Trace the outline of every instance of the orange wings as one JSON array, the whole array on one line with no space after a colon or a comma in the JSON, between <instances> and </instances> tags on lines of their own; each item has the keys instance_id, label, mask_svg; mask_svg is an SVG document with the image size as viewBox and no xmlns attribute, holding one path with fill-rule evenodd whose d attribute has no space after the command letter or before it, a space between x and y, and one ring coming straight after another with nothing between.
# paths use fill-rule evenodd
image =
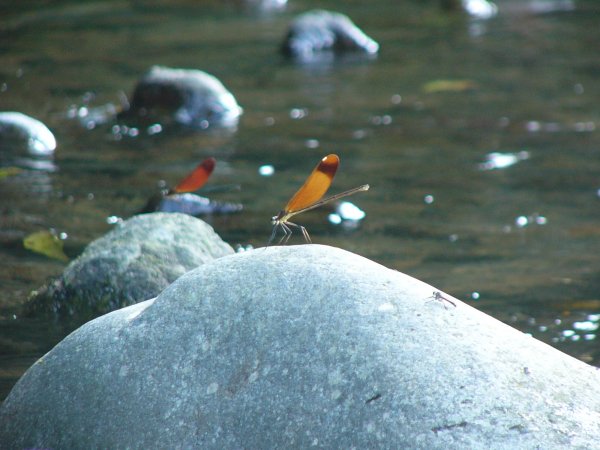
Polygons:
<instances>
[{"instance_id":1,"label":"orange wings","mask_svg":"<svg viewBox=\"0 0 600 450\"><path fill-rule=\"evenodd\" d=\"M273 241L277 234L277 230L281 228L284 234L278 243L286 243L289 239L292 233L290 227L296 227L301 230L306 242L310 243L311 239L305 227L291 222L288 220L297 214L317 208L325 204L358 192L369 190L369 185L365 184L323 199L324 196L331 184L339 165L339 157L333 153L324 157L313 170L302 186L294 195L282 211L272 218L273 230L270 238L269 243Z\"/></svg>"},{"instance_id":2,"label":"orange wings","mask_svg":"<svg viewBox=\"0 0 600 450\"><path fill-rule=\"evenodd\" d=\"M216 164L215 158L211 157L206 159L200 164L185 178L174 188L170 192L171 194L178 193L192 192L201 188L206 182L210 176Z\"/></svg>"},{"instance_id":3,"label":"orange wings","mask_svg":"<svg viewBox=\"0 0 600 450\"><path fill-rule=\"evenodd\" d=\"M316 203L324 196L331 184L339 165L339 157L333 153L324 157L315 168L298 191L294 195L286 205L284 211L289 213L302 210Z\"/></svg>"}]
</instances>

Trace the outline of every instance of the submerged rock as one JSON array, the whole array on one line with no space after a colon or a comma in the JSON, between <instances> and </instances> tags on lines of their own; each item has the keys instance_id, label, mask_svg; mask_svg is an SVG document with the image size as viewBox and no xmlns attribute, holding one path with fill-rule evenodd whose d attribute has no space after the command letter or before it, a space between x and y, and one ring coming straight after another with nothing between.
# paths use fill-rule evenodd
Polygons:
<instances>
[{"instance_id":1,"label":"submerged rock","mask_svg":"<svg viewBox=\"0 0 600 450\"><path fill-rule=\"evenodd\" d=\"M241 211L243 205L216 201L194 194L193 192L203 187L210 177L216 165L216 160L213 156L204 160L174 187L169 189L165 189L150 198L140 213L159 212L177 212L195 216L215 214L228 214Z\"/></svg>"},{"instance_id":2,"label":"submerged rock","mask_svg":"<svg viewBox=\"0 0 600 450\"><path fill-rule=\"evenodd\" d=\"M284 9L287 4L287 0L238 0L238 2L243 4L244 6L266 12L269 11Z\"/></svg>"},{"instance_id":3,"label":"submerged rock","mask_svg":"<svg viewBox=\"0 0 600 450\"><path fill-rule=\"evenodd\" d=\"M243 209L243 205L238 203L223 202L212 200L206 197L191 193L176 193L178 194L162 195L156 196L151 198L141 212L142 213L155 212L153 211L172 213L172 212L187 214L194 216L199 216L215 214L230 214L239 212Z\"/></svg>"},{"instance_id":4,"label":"submerged rock","mask_svg":"<svg viewBox=\"0 0 600 450\"><path fill-rule=\"evenodd\" d=\"M233 253L233 249L220 238L205 222L187 215L156 213L137 216L124 222L102 237L90 243L79 257L67 266L62 275L35 293L29 301L27 307L28 313L49 312L80 317L94 316L156 296L161 290L187 271L216 258Z\"/></svg>"},{"instance_id":5,"label":"submerged rock","mask_svg":"<svg viewBox=\"0 0 600 450\"><path fill-rule=\"evenodd\" d=\"M475 18L482 19L489 19L497 15L498 8L495 3L487 0L462 0L462 6L465 12L471 16Z\"/></svg>"},{"instance_id":6,"label":"submerged rock","mask_svg":"<svg viewBox=\"0 0 600 450\"><path fill-rule=\"evenodd\" d=\"M6 151L26 149L30 155L39 156L45 156L53 154L56 147L56 140L53 134L47 127L47 126L38 120L19 112L0 112L0 150Z\"/></svg>"},{"instance_id":7,"label":"submerged rock","mask_svg":"<svg viewBox=\"0 0 600 450\"><path fill-rule=\"evenodd\" d=\"M380 45L361 30L344 14L322 10L313 10L300 15L293 21L283 44L282 49L284 54L303 60L309 60L320 52L330 50L338 53L345 52L361 52L367 54L377 54Z\"/></svg>"},{"instance_id":8,"label":"submerged rock","mask_svg":"<svg viewBox=\"0 0 600 450\"><path fill-rule=\"evenodd\" d=\"M490 19L500 13L505 16L514 18L519 16L538 15L575 11L576 5L573 0L527 0L505 1L501 3L499 8L494 2L487 0L440 0L443 8L449 11L461 11L466 13L471 17L478 19Z\"/></svg>"},{"instance_id":9,"label":"submerged rock","mask_svg":"<svg viewBox=\"0 0 600 450\"><path fill-rule=\"evenodd\" d=\"M76 330L28 370L0 407L0 441L8 448L311 448L527 448L596 448L600 423L600 372L458 301L444 302L429 285L348 252L320 245L261 248L212 261L181 277L154 299L105 315Z\"/></svg>"},{"instance_id":10,"label":"submerged rock","mask_svg":"<svg viewBox=\"0 0 600 450\"><path fill-rule=\"evenodd\" d=\"M138 83L134 91L129 108L118 115L120 120L138 120L144 122L174 123L192 128L205 129L210 126L223 127L229 127L237 125L242 109L236 101L232 93L226 89L217 78L201 70L185 69L177 69L159 66L153 66Z\"/></svg>"}]
</instances>

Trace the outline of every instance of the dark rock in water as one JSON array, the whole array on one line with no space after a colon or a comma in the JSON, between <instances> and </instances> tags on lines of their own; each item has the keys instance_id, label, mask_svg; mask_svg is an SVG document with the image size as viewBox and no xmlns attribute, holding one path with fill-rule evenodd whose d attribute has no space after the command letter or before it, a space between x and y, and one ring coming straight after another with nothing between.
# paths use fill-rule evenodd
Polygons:
<instances>
[{"instance_id":1,"label":"dark rock in water","mask_svg":"<svg viewBox=\"0 0 600 450\"><path fill-rule=\"evenodd\" d=\"M45 156L53 154L56 147L56 141L54 136L50 130L44 124L38 120L19 112L0 112L0 150L5 151L18 151L24 149L31 155L38 156Z\"/></svg>"},{"instance_id":2,"label":"dark rock in water","mask_svg":"<svg viewBox=\"0 0 600 450\"><path fill-rule=\"evenodd\" d=\"M242 109L238 104L231 92L227 90L217 78L203 71L188 69L176 69L158 66L153 66L138 83L135 89L128 109L119 114L119 120L136 120L145 123L158 122L164 124L174 123L183 126L201 129L205 129L210 126L223 127L229 127L237 125Z\"/></svg>"},{"instance_id":3,"label":"dark rock in water","mask_svg":"<svg viewBox=\"0 0 600 450\"><path fill-rule=\"evenodd\" d=\"M214 214L229 214L239 212L243 209L243 205L234 203L216 201L191 193L179 193L181 194L160 195L151 198L141 212L142 213L154 212L177 213L181 213L196 216L200 216Z\"/></svg>"},{"instance_id":4,"label":"dark rock in water","mask_svg":"<svg viewBox=\"0 0 600 450\"><path fill-rule=\"evenodd\" d=\"M354 254L324 245L261 248L211 261L181 277L154 299L103 316L76 330L30 368L12 390L0 408L0 441L6 449L39 448L72 449L102 448L251 449L305 449L311 447L334 449L597 449L600 426L600 372L496 320L458 300L443 302L431 286Z\"/></svg>"},{"instance_id":5,"label":"dark rock in water","mask_svg":"<svg viewBox=\"0 0 600 450\"><path fill-rule=\"evenodd\" d=\"M300 15L292 23L282 47L284 54L304 60L309 60L319 52L330 50L336 52L361 52L367 54L376 54L379 49L379 44L368 36L355 25L347 16L340 13L321 10L313 10Z\"/></svg>"},{"instance_id":6,"label":"dark rock in water","mask_svg":"<svg viewBox=\"0 0 600 450\"><path fill-rule=\"evenodd\" d=\"M85 318L97 315L156 296L164 288L187 271L211 260L232 253L233 249L216 235L211 227L204 222L188 215L156 213L136 216L124 222L104 236L90 243L79 257L68 265L60 277L35 293L29 301L27 309L30 314L48 312Z\"/></svg>"}]
</instances>

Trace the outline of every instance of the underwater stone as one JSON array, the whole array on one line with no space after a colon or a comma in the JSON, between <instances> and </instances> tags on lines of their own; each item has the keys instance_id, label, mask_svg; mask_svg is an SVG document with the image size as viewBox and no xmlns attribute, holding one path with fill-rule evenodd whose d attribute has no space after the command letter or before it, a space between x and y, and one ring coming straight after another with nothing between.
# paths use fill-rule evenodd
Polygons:
<instances>
[{"instance_id":1,"label":"underwater stone","mask_svg":"<svg viewBox=\"0 0 600 450\"><path fill-rule=\"evenodd\" d=\"M339 53L346 52L361 52L367 54L377 54L380 45L361 30L345 14L323 10L314 10L299 15L292 23L282 47L283 53L303 60L309 60L317 53L329 50Z\"/></svg>"},{"instance_id":2,"label":"underwater stone","mask_svg":"<svg viewBox=\"0 0 600 450\"><path fill-rule=\"evenodd\" d=\"M131 101L130 107L119 115L121 120L135 119L150 123L157 121L164 123L173 122L180 125L200 129L205 129L211 126L224 127L231 127L237 125L242 109L231 92L215 77L201 70L187 69L178 69L160 66L153 66L142 78L136 86Z\"/></svg>"},{"instance_id":3,"label":"underwater stone","mask_svg":"<svg viewBox=\"0 0 600 450\"><path fill-rule=\"evenodd\" d=\"M152 196L141 211L141 213L156 212L178 213L187 214L194 216L202 216L216 214L232 214L242 211L243 205L238 203L224 202L218 201L192 193L187 192L165 195Z\"/></svg>"}]
</instances>

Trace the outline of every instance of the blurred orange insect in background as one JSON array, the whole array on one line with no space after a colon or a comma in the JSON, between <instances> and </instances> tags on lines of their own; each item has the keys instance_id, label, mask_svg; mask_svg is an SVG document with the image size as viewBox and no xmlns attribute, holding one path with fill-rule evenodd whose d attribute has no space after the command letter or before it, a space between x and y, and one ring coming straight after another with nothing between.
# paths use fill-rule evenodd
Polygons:
<instances>
[{"instance_id":1,"label":"blurred orange insect in background","mask_svg":"<svg viewBox=\"0 0 600 450\"><path fill-rule=\"evenodd\" d=\"M174 188L170 189L167 195L171 195L177 193L193 192L201 188L206 182L215 168L216 162L214 157L207 158L201 163L188 175L179 183Z\"/></svg>"}]
</instances>

